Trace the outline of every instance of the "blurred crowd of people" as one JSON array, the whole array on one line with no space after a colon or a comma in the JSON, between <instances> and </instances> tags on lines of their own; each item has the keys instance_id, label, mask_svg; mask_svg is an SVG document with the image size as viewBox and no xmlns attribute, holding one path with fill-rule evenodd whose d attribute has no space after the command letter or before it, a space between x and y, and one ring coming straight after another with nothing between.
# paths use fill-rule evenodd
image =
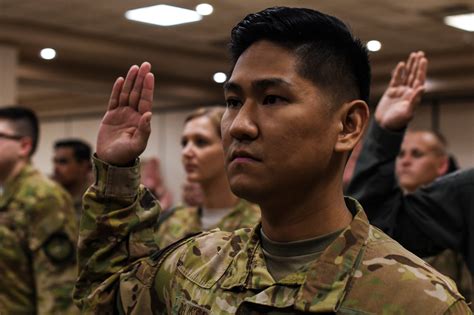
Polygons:
<instances>
[{"instance_id":1,"label":"blurred crowd of people","mask_svg":"<svg viewBox=\"0 0 474 315\"><path fill-rule=\"evenodd\" d=\"M410 124L424 91L428 60L423 52L413 52L393 69L391 81L376 108L373 119L364 136L365 107L354 100L344 113L345 121L339 123L341 130L336 150L345 175L324 189L324 196L342 186L346 195L355 198L342 200L343 207L351 210L331 221L308 222L302 231L321 231L318 235L309 233L287 243L284 232L275 228L295 219L286 213L285 200L306 198L292 183L302 184L302 191L317 181L308 169L299 173L299 163L286 153L287 148L274 145L273 153L287 158L296 172L284 173L290 180L283 184L261 177L255 187L247 178L244 165L248 159L264 161L269 157L259 152L248 152L239 148L254 141L272 141L272 133L279 129L277 113L265 114L261 131L250 125L246 106L235 95L227 100L227 111L239 110L230 124L225 106L202 107L190 113L183 123L181 161L187 177L182 184L182 196L173 196L166 186L159 157L142 158L139 170L135 159L139 150L126 149L138 144L144 149L148 133L150 106L146 101L145 91L154 90L149 65L131 68L125 79L116 80L100 136L110 139L110 149L103 143L95 155L90 145L81 139L60 138L53 144L53 173L50 179L35 168L31 159L36 150L40 133L37 116L32 110L19 106L0 108L0 314L79 314L79 309L73 305L72 292L78 276L74 297L83 311L102 314L102 305L129 305L153 300L153 297L144 298L141 289L131 289L138 280L150 286L147 271L161 281L175 283L184 297L176 297L176 292L157 292L158 297L173 296L173 301L193 301L179 309L182 313L207 314L214 304L199 308L202 293L217 294L214 286L222 278L228 277L216 286L234 291L244 296L236 298L258 304L251 294L265 288L280 285L282 293L272 292L275 308L291 310L284 284L302 285L310 262L321 260L328 251L363 242L367 247L347 258L344 252L315 272L330 289L322 294L316 286L307 292L320 292L308 299L304 311L317 310L317 305L326 304L326 292L338 292L333 298L344 305L343 294L336 290L334 283L339 283L347 290L353 285L362 297L370 292L377 296L377 287L359 289L355 279L369 277L362 267L355 267L344 274L350 274L352 285L332 278L343 274L334 267L347 259L352 263L361 260L371 272L398 263L398 271L385 271L389 278L377 277L383 283L402 281L391 274L403 273L414 282L429 279L423 290L448 305L452 315L468 312L464 299L468 304L473 298L473 272L474 272L474 170L460 170L445 138L437 130L410 130ZM249 43L247 48L237 53L233 69L235 77L247 79L241 67L250 72L248 49L258 57L260 50L273 49L281 54L293 50L271 37ZM277 74L253 85L226 83L226 94L264 93L267 89L290 89L293 83L281 82ZM121 121L116 111L126 108L136 114L137 134L125 140L106 132L104 125ZM394 253L369 244L384 232L430 265L415 261L413 257L397 248ZM428 302L407 303L408 297L393 297L394 308L386 306L384 314L395 314L398 310L420 310L426 307L424 314L431 314ZM262 106L293 106L281 97L268 92ZM376 227L361 233L355 226L356 220L366 222L359 216L363 208L371 224ZM267 192L272 199L261 200L243 186L253 186L254 192L274 184L274 191ZM306 139L306 132L298 133L296 124L284 130L297 130L280 135L280 139ZM269 274L248 281L252 276L238 276L242 268L261 272L268 267ZM158 309L174 310L171 300L149 302ZM132 84L142 93L141 98L120 98L124 91L130 94ZM261 258L266 262L252 264L248 257L262 247ZM146 269L143 264L154 266L154 262L175 268L167 273L161 269ZM381 314L376 306L353 305L356 314L359 309L372 309ZM284 208L279 216L268 215L267 208ZM219 307L233 310L233 303L223 299ZM105 275L98 269L99 259L106 259ZM229 153L229 137L239 144ZM231 256L236 265L224 264L223 257ZM157 208L154 200L160 201L155 217L147 210ZM246 231L239 234L219 234L216 231L233 233L242 228ZM242 164L227 162L227 153ZM252 247L251 239L261 240L261 245ZM263 306L247 309L267 313ZM312 187L315 195L324 183ZM433 269L455 281L456 286ZM142 259L151 253L158 258ZM288 232L298 235L298 227ZM216 252L208 248L218 243ZM116 160L106 158L115 152ZM270 17L281 13L268 11ZM105 282L95 287L94 281ZM107 254L115 249L119 254Z\"/></svg>"}]
</instances>

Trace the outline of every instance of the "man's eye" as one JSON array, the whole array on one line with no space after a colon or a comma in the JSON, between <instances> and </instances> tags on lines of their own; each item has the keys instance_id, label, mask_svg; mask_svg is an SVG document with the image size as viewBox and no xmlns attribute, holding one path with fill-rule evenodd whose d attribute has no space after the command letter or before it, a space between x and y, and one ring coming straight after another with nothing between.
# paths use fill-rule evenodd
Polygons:
<instances>
[{"instance_id":1,"label":"man's eye","mask_svg":"<svg viewBox=\"0 0 474 315\"><path fill-rule=\"evenodd\" d=\"M69 163L69 160L65 158L57 158L52 161L56 164L64 165Z\"/></svg>"},{"instance_id":2,"label":"man's eye","mask_svg":"<svg viewBox=\"0 0 474 315\"><path fill-rule=\"evenodd\" d=\"M187 144L188 143L187 139L182 139L181 142L181 146L184 148Z\"/></svg>"},{"instance_id":3,"label":"man's eye","mask_svg":"<svg viewBox=\"0 0 474 315\"><path fill-rule=\"evenodd\" d=\"M268 95L264 98L263 103L265 105L272 105L277 104L282 102L286 102L286 99L283 98L279 96L273 95Z\"/></svg>"},{"instance_id":4,"label":"man's eye","mask_svg":"<svg viewBox=\"0 0 474 315\"><path fill-rule=\"evenodd\" d=\"M242 105L241 101L237 99L230 98L226 100L226 106L229 108L233 108L240 107Z\"/></svg>"},{"instance_id":5,"label":"man's eye","mask_svg":"<svg viewBox=\"0 0 474 315\"><path fill-rule=\"evenodd\" d=\"M416 158L419 158L424 156L425 154L423 152L415 150L415 151L412 152L412 156Z\"/></svg>"}]
</instances>

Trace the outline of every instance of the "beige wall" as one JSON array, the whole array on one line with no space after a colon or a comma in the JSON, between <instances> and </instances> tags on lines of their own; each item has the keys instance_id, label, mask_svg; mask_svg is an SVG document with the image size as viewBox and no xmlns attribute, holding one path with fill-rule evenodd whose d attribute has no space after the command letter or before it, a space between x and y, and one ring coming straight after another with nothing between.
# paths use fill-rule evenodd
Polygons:
<instances>
[{"instance_id":1,"label":"beige wall","mask_svg":"<svg viewBox=\"0 0 474 315\"><path fill-rule=\"evenodd\" d=\"M180 137L184 119L189 111L178 111L155 114L152 121L152 132L147 148L142 157L149 157L156 156L160 157L162 164L162 169L166 183L173 193L175 201L179 201L181 196L181 184L184 178L184 172L181 166L180 155ZM464 103L442 104L440 108L440 130L446 137L450 145L451 152L455 155L462 168L474 167L474 102L472 103ZM39 149L35 156L35 164L46 173L50 174L52 169L51 157L52 153L52 146L55 140L66 137L77 137L86 140L95 148L95 140L101 116L97 115L84 118L67 117L50 119L42 119L41 126L42 132ZM431 110L430 106L423 105L419 108L416 117L410 126L417 128L431 128Z\"/></svg>"}]
</instances>

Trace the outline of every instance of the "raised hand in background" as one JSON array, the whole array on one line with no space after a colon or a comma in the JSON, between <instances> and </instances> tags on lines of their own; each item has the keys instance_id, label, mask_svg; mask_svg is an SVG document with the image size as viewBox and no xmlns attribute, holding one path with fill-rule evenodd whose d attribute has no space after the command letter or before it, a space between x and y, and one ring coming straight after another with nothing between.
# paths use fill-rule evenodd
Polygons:
<instances>
[{"instance_id":1,"label":"raised hand in background","mask_svg":"<svg viewBox=\"0 0 474 315\"><path fill-rule=\"evenodd\" d=\"M145 62L139 67L135 65L130 68L125 79L120 77L115 81L110 98L107 110L102 120L98 133L96 151L97 157L102 160L113 165L121 166L129 164L135 160L146 148L148 138L151 131L150 121L152 115L151 111L154 87L154 75L150 72L151 68L150 63Z\"/></svg>"},{"instance_id":2,"label":"raised hand in background","mask_svg":"<svg viewBox=\"0 0 474 315\"><path fill-rule=\"evenodd\" d=\"M399 62L393 71L391 80L388 87L385 91L377 106L375 113L375 119L378 124L385 129L392 130L399 130L405 128L414 116L415 109L419 103L425 88L424 86L426 78L427 68L428 62L423 51L410 53L407 62Z\"/></svg>"}]
</instances>

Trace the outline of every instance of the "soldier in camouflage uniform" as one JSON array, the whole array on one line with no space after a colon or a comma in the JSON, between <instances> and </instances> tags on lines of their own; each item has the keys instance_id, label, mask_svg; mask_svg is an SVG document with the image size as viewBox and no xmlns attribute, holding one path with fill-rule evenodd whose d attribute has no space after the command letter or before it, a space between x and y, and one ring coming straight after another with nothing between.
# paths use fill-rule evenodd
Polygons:
<instances>
[{"instance_id":1,"label":"soldier in camouflage uniform","mask_svg":"<svg viewBox=\"0 0 474 315\"><path fill-rule=\"evenodd\" d=\"M239 228L252 227L259 222L260 212L259 207L235 196L231 190L226 176L224 162L224 154L221 142L221 135L220 124L225 108L214 106L200 108L194 111L186 117L182 138L182 161L188 181L198 183L203 193L203 202L197 207L177 207L161 216L157 225L155 236L156 242L160 248L164 247L188 235L204 230L218 228L224 231L233 231Z\"/></svg>"},{"instance_id":2,"label":"soldier in camouflage uniform","mask_svg":"<svg viewBox=\"0 0 474 315\"><path fill-rule=\"evenodd\" d=\"M54 144L53 169L53 179L57 182L71 195L76 213L79 222L82 210L82 198L85 192L92 182L92 178L91 173L92 169L91 160L92 151L90 145L81 139L67 138L58 140Z\"/></svg>"},{"instance_id":3,"label":"soldier in camouflage uniform","mask_svg":"<svg viewBox=\"0 0 474 315\"><path fill-rule=\"evenodd\" d=\"M71 198L62 188L44 176L31 165L30 159L36 148L38 132L38 124L35 114L30 110L18 107L0 108L0 180L3 190L0 201L0 314L78 314L79 310L72 304L72 291L77 274L75 257L76 253L77 225Z\"/></svg>"},{"instance_id":4,"label":"soldier in camouflage uniform","mask_svg":"<svg viewBox=\"0 0 474 315\"><path fill-rule=\"evenodd\" d=\"M470 310L452 282L370 224L357 201L342 196L342 175L349 152L360 139L368 121L369 69L367 53L362 44L352 36L345 25L335 18L309 9L272 8L248 16L233 29L231 43L234 65L225 89L228 108L222 120L223 147L226 154L226 168L233 193L261 205L262 224L232 232L213 230L185 239L158 251L152 229L161 208L149 192L139 186L138 156L145 149L150 130L154 80L148 63L132 67L126 77L117 79L98 135L95 183L86 194L79 246L80 274L75 290L75 298L85 314L301 314L305 313L346 314L470 314ZM424 77L417 77L416 84L424 84ZM420 65L411 70L415 76Z\"/></svg>"}]
</instances>

